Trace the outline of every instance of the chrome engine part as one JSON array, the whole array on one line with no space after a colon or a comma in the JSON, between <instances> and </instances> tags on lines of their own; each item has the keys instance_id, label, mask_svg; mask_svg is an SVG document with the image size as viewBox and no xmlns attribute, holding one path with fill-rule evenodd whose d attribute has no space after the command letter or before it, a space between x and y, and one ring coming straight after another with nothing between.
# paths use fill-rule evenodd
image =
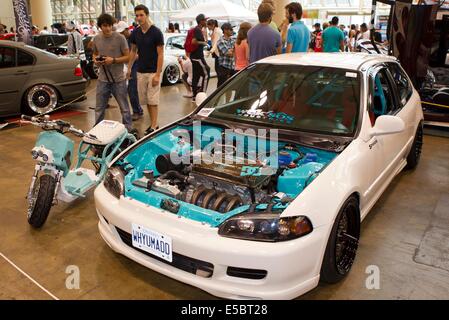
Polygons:
<instances>
[{"instance_id":1,"label":"chrome engine part","mask_svg":"<svg viewBox=\"0 0 449 320\"><path fill-rule=\"evenodd\" d=\"M185 195L185 201L192 204L199 206L203 208L212 210L224 213L228 212L242 205L242 199L237 195L232 195L220 190L208 188L203 185L201 185L198 187L189 186Z\"/></svg>"},{"instance_id":2,"label":"chrome engine part","mask_svg":"<svg viewBox=\"0 0 449 320\"><path fill-rule=\"evenodd\" d=\"M190 173L188 178L189 188L195 190L203 186L208 189L212 189L234 196L238 196L241 200L243 204L250 204L254 201L259 202L264 195L262 192L254 192L250 187L233 183L232 181L228 181L220 178L218 171L217 176L205 175L200 174L192 172Z\"/></svg>"},{"instance_id":3,"label":"chrome engine part","mask_svg":"<svg viewBox=\"0 0 449 320\"><path fill-rule=\"evenodd\" d=\"M234 160L227 163L227 161L215 161L211 163L202 162L183 167L182 170L170 170L167 165L167 171L158 177L149 185L147 181L142 181L141 186L147 185L147 188L152 190L203 208L225 213L243 205L247 205L259 202L268 195L268 186L274 173L270 171L264 171L265 167L262 163L248 163L248 161L238 161ZM257 171L257 174L252 174L245 171L249 169Z\"/></svg>"},{"instance_id":4,"label":"chrome engine part","mask_svg":"<svg viewBox=\"0 0 449 320\"><path fill-rule=\"evenodd\" d=\"M181 199L182 197L182 193L178 186L170 184L170 180L166 179L159 179L155 181L154 182L151 187L151 190L170 196L176 199Z\"/></svg>"}]
</instances>

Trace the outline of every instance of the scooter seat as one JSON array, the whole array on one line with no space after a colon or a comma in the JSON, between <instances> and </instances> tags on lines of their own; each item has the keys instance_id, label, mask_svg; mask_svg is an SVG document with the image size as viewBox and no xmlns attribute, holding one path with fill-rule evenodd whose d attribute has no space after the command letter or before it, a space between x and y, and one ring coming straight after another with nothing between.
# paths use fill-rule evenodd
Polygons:
<instances>
[{"instance_id":1,"label":"scooter seat","mask_svg":"<svg viewBox=\"0 0 449 320\"><path fill-rule=\"evenodd\" d=\"M91 139L88 137L83 137L83 140L85 143L97 145L107 145L115 141L127 131L125 126L121 123L115 121L109 120L103 120L90 130L88 133L98 138L96 139Z\"/></svg>"}]
</instances>

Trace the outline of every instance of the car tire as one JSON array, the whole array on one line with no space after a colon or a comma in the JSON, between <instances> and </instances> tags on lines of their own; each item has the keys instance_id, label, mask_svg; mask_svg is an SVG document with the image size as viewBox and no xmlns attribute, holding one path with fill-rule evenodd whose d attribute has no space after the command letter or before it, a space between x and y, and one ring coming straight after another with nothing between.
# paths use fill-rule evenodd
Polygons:
<instances>
[{"instance_id":1,"label":"car tire","mask_svg":"<svg viewBox=\"0 0 449 320\"><path fill-rule=\"evenodd\" d=\"M335 283L343 279L349 272L355 259L360 233L360 217L359 204L358 200L355 196L351 196L345 202L336 218L329 237L324 256L321 268L320 276L320 280L327 283Z\"/></svg>"},{"instance_id":2,"label":"car tire","mask_svg":"<svg viewBox=\"0 0 449 320\"><path fill-rule=\"evenodd\" d=\"M58 106L59 100L59 95L57 90L53 86L46 84L38 84L31 87L25 92L23 100L24 108L24 113L31 115L41 114L45 114L52 111Z\"/></svg>"},{"instance_id":3,"label":"car tire","mask_svg":"<svg viewBox=\"0 0 449 320\"><path fill-rule=\"evenodd\" d=\"M419 124L414 138L413 143L406 160L407 160L407 164L405 168L406 170L410 170L415 169L419 162L421 155L422 151L423 139L423 128L422 124Z\"/></svg>"},{"instance_id":4,"label":"car tire","mask_svg":"<svg viewBox=\"0 0 449 320\"><path fill-rule=\"evenodd\" d=\"M169 64L165 69L164 71L163 78L163 83L167 85L174 85L179 82L180 78L181 78L180 71L179 67L177 65L173 64Z\"/></svg>"},{"instance_id":5,"label":"car tire","mask_svg":"<svg viewBox=\"0 0 449 320\"><path fill-rule=\"evenodd\" d=\"M35 197L33 204L29 206L28 211L28 222L32 227L37 228L41 228L47 219L52 205L56 184L56 179L52 176L47 174L41 176L36 180L32 195Z\"/></svg>"}]
</instances>

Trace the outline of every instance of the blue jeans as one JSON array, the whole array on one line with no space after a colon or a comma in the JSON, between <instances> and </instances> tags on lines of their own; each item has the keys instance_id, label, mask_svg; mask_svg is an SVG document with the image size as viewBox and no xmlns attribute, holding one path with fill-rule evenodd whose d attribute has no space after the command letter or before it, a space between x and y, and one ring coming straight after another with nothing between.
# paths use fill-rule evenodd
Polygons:
<instances>
[{"instance_id":1,"label":"blue jeans","mask_svg":"<svg viewBox=\"0 0 449 320\"><path fill-rule=\"evenodd\" d=\"M133 114L138 114L142 115L143 113L143 109L142 109L140 104L138 91L137 80L137 63L134 63L133 68L132 66L131 78L128 82L128 94L132 109L133 110Z\"/></svg>"},{"instance_id":2,"label":"blue jeans","mask_svg":"<svg viewBox=\"0 0 449 320\"><path fill-rule=\"evenodd\" d=\"M121 111L122 117L122 121L128 130L128 131L132 129L132 122L130 110L128 101L127 92L127 88L126 81L117 82L115 83L104 82L98 80L97 83L96 99L95 120L96 125L103 120L105 115L105 111L107 107L111 94L112 94L118 103Z\"/></svg>"}]
</instances>

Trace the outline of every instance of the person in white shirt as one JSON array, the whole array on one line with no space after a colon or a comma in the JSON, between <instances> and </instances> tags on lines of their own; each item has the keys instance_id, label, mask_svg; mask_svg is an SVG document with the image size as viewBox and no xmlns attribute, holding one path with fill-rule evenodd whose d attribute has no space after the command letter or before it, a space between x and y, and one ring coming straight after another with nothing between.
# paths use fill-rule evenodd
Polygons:
<instances>
[{"instance_id":1,"label":"person in white shirt","mask_svg":"<svg viewBox=\"0 0 449 320\"><path fill-rule=\"evenodd\" d=\"M91 35L95 35L98 34L98 29L94 20L91 20L90 23L90 33Z\"/></svg>"},{"instance_id":2,"label":"person in white shirt","mask_svg":"<svg viewBox=\"0 0 449 320\"><path fill-rule=\"evenodd\" d=\"M223 35L223 31L218 27L218 23L217 20L211 19L210 18L207 22L207 27L210 32L211 30L211 37L210 35L211 43L211 48L209 52L213 57L215 60L215 70L219 69L218 68L218 63L219 51L217 45L218 41L220 40Z\"/></svg>"},{"instance_id":3,"label":"person in white shirt","mask_svg":"<svg viewBox=\"0 0 449 320\"><path fill-rule=\"evenodd\" d=\"M367 26L366 23L362 23L360 27L360 32L358 36L357 41L360 40L369 40L370 38L370 31L369 31Z\"/></svg>"},{"instance_id":4,"label":"person in white shirt","mask_svg":"<svg viewBox=\"0 0 449 320\"><path fill-rule=\"evenodd\" d=\"M191 61L188 57L182 56L178 58L178 61L181 67L183 73L182 78L183 84L185 85L187 92L187 94L182 97L188 98L192 98L193 96L192 89L191 84L192 86L193 70Z\"/></svg>"},{"instance_id":5,"label":"person in white shirt","mask_svg":"<svg viewBox=\"0 0 449 320\"><path fill-rule=\"evenodd\" d=\"M66 24L66 28L68 32L67 50L67 54L70 55L75 55L81 59L81 60L85 60L84 47L81 34L76 30L76 24L72 21L71 21Z\"/></svg>"},{"instance_id":6,"label":"person in white shirt","mask_svg":"<svg viewBox=\"0 0 449 320\"><path fill-rule=\"evenodd\" d=\"M49 32L47 26L44 26L43 30L40 31L40 35L45 35L49 34Z\"/></svg>"}]
</instances>

